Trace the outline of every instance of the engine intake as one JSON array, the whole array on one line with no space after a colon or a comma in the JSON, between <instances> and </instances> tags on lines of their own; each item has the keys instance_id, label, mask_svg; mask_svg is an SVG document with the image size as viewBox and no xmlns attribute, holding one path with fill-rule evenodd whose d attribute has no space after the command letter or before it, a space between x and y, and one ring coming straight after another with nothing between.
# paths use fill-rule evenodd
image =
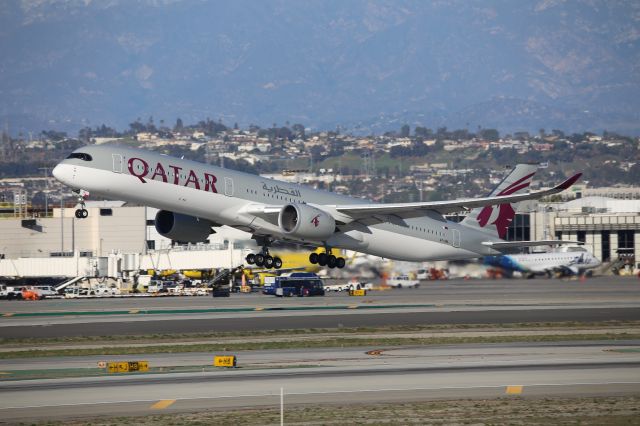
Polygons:
<instances>
[{"instance_id":1,"label":"engine intake","mask_svg":"<svg viewBox=\"0 0 640 426\"><path fill-rule=\"evenodd\" d=\"M164 210L157 211L155 219L155 227L158 233L166 238L183 243L190 243L205 242L211 233L212 223L208 220Z\"/></svg>"},{"instance_id":2,"label":"engine intake","mask_svg":"<svg viewBox=\"0 0 640 426\"><path fill-rule=\"evenodd\" d=\"M335 230L335 219L327 212L305 204L289 204L284 206L280 212L278 219L278 223L284 234L303 240L323 241L332 236Z\"/></svg>"}]
</instances>

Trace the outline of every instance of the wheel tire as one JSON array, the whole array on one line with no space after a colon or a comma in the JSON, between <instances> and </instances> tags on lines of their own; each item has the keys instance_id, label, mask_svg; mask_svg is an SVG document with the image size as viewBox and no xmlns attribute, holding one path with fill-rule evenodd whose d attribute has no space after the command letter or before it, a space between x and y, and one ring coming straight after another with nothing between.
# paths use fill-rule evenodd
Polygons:
<instances>
[{"instance_id":1,"label":"wheel tire","mask_svg":"<svg viewBox=\"0 0 640 426\"><path fill-rule=\"evenodd\" d=\"M247 255L245 259L248 264L251 265L255 263L255 254L251 253Z\"/></svg>"},{"instance_id":2,"label":"wheel tire","mask_svg":"<svg viewBox=\"0 0 640 426\"><path fill-rule=\"evenodd\" d=\"M399 289L402 289L403 288L402 284L400 284L396 287Z\"/></svg>"},{"instance_id":3,"label":"wheel tire","mask_svg":"<svg viewBox=\"0 0 640 426\"><path fill-rule=\"evenodd\" d=\"M265 260L265 256L262 254L256 254L255 257L255 265L259 267L262 267L264 264Z\"/></svg>"},{"instance_id":4,"label":"wheel tire","mask_svg":"<svg viewBox=\"0 0 640 426\"><path fill-rule=\"evenodd\" d=\"M318 264L321 266L326 266L327 264L328 259L328 255L325 253L320 253L318 256Z\"/></svg>"},{"instance_id":5,"label":"wheel tire","mask_svg":"<svg viewBox=\"0 0 640 426\"><path fill-rule=\"evenodd\" d=\"M87 210L83 208L81 211L81 216L83 219L88 217L88 210Z\"/></svg>"},{"instance_id":6,"label":"wheel tire","mask_svg":"<svg viewBox=\"0 0 640 426\"><path fill-rule=\"evenodd\" d=\"M272 256L268 255L264 257L264 266L267 268L272 268L274 264L274 260Z\"/></svg>"},{"instance_id":7,"label":"wheel tire","mask_svg":"<svg viewBox=\"0 0 640 426\"><path fill-rule=\"evenodd\" d=\"M317 253L314 252L309 255L309 262L312 264L317 264L319 259L318 253Z\"/></svg>"},{"instance_id":8,"label":"wheel tire","mask_svg":"<svg viewBox=\"0 0 640 426\"><path fill-rule=\"evenodd\" d=\"M273 260L273 266L275 269L279 269L281 268L283 263L280 257L274 257Z\"/></svg>"},{"instance_id":9,"label":"wheel tire","mask_svg":"<svg viewBox=\"0 0 640 426\"><path fill-rule=\"evenodd\" d=\"M327 266L332 269L336 267L337 262L336 261L336 257L333 255L329 255L327 259Z\"/></svg>"},{"instance_id":10,"label":"wheel tire","mask_svg":"<svg viewBox=\"0 0 640 426\"><path fill-rule=\"evenodd\" d=\"M346 264L346 262L344 258L340 257L338 257L336 261L336 267L340 269L344 268Z\"/></svg>"},{"instance_id":11,"label":"wheel tire","mask_svg":"<svg viewBox=\"0 0 640 426\"><path fill-rule=\"evenodd\" d=\"M80 209L76 209L75 212L75 217L79 219L83 218L82 217L82 214Z\"/></svg>"}]
</instances>

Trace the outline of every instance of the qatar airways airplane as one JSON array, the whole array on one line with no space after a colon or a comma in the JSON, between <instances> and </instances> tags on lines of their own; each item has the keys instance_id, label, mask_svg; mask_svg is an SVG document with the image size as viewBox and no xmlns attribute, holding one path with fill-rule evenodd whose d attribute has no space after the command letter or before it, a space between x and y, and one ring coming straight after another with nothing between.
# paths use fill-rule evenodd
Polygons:
<instances>
[{"instance_id":1,"label":"qatar airways airplane","mask_svg":"<svg viewBox=\"0 0 640 426\"><path fill-rule=\"evenodd\" d=\"M249 232L262 248L261 252L247 255L247 263L270 268L281 268L282 260L269 254L269 245L275 241L292 241L306 246L325 247L325 253L310 253L310 261L323 266L343 268L346 261L329 253L331 248L346 249L397 260L420 261L466 259L498 254L515 247L553 244L559 241L542 241L508 242L503 239L515 214L514 203L558 193L568 188L579 178L579 174L548 190L525 193L537 169L535 165L520 164L515 167L488 197L445 201L381 204L303 186L142 150L107 145L78 148L52 170L55 178L74 189L83 207L75 212L78 220L88 216L83 201L91 194L160 208L154 224L161 235L179 242L205 242L215 228L224 225ZM444 215L463 211L471 212L461 223L447 220Z\"/></svg>"}]
</instances>

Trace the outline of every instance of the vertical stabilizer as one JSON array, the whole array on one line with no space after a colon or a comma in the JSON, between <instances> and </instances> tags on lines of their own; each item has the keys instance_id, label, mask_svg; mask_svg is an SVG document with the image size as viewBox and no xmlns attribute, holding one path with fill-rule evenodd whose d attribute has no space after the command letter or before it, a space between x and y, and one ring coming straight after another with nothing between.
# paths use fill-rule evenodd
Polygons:
<instances>
[{"instance_id":1,"label":"vertical stabilizer","mask_svg":"<svg viewBox=\"0 0 640 426\"><path fill-rule=\"evenodd\" d=\"M504 239L507 233L508 228L515 216L515 210L514 205L507 203L508 204L493 205L474 209L461 223L466 226L479 229L488 234ZM525 164L518 164L501 182L490 194L490 196L496 196L511 195L526 192L537 170L537 165Z\"/></svg>"}]
</instances>

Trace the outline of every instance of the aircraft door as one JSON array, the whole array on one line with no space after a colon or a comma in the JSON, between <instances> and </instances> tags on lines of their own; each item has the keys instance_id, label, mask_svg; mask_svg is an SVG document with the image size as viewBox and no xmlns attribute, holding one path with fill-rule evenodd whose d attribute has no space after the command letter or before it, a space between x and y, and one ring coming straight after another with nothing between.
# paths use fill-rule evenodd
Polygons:
<instances>
[{"instance_id":1,"label":"aircraft door","mask_svg":"<svg viewBox=\"0 0 640 426\"><path fill-rule=\"evenodd\" d=\"M456 229L453 229L451 230L452 234L452 246L458 248L460 247L461 241L461 236L460 231Z\"/></svg>"},{"instance_id":2,"label":"aircraft door","mask_svg":"<svg viewBox=\"0 0 640 426\"><path fill-rule=\"evenodd\" d=\"M122 173L123 164L122 157L120 154L112 154L113 164L113 172L118 173Z\"/></svg>"},{"instance_id":3,"label":"aircraft door","mask_svg":"<svg viewBox=\"0 0 640 426\"><path fill-rule=\"evenodd\" d=\"M225 181L224 192L226 196L233 196L234 192L234 186L233 179L229 177L225 177L224 179Z\"/></svg>"}]
</instances>

